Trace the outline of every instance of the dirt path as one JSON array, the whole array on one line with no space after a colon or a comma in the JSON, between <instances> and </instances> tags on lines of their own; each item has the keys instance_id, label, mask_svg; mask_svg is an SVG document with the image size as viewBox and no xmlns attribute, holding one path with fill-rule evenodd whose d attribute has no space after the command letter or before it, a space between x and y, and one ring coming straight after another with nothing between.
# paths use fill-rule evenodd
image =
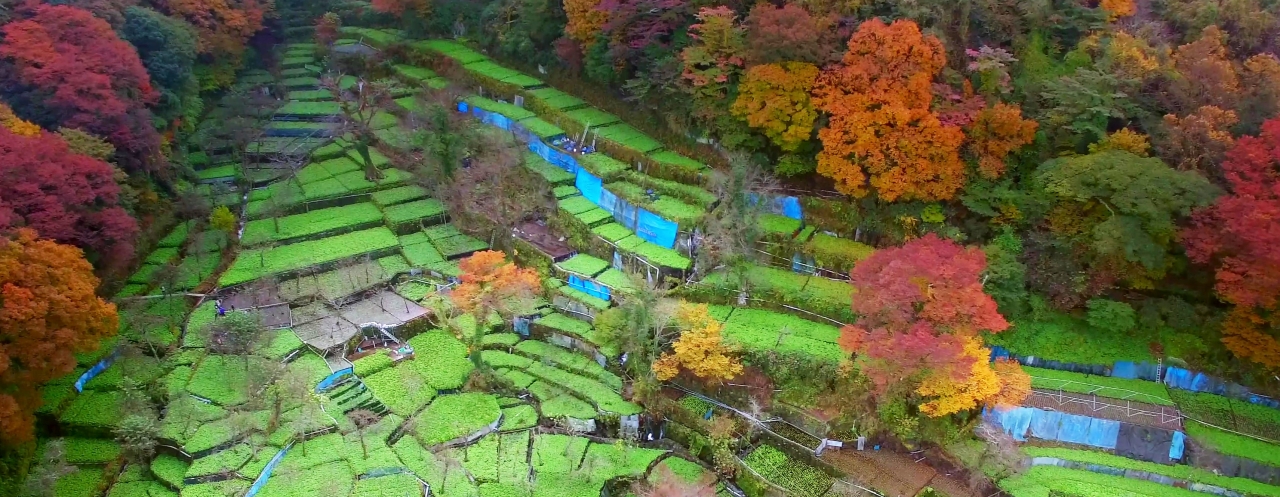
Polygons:
<instances>
[{"instance_id":1,"label":"dirt path","mask_svg":"<svg viewBox=\"0 0 1280 497\"><path fill-rule=\"evenodd\" d=\"M881 492L887 497L910 497L919 493L923 488L930 486L951 497L980 497L970 489L966 483L956 478L940 473L920 459L907 454L887 450L873 451L875 450L859 451L849 449L824 451L821 459L839 469L846 472L869 487Z\"/></svg>"},{"instance_id":2,"label":"dirt path","mask_svg":"<svg viewBox=\"0 0 1280 497\"><path fill-rule=\"evenodd\" d=\"M1145 426L1173 430L1182 430L1182 415L1176 407L1155 405L1141 402L1113 399L1101 398L1094 395L1066 393L1044 390L1034 390L1023 404L1024 406L1113 420Z\"/></svg>"}]
</instances>

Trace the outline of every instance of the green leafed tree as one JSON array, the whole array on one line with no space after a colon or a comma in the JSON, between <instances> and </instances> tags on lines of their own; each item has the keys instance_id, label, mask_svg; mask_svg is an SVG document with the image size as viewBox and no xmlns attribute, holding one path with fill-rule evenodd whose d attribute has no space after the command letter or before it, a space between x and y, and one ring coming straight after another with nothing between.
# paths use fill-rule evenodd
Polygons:
<instances>
[{"instance_id":1,"label":"green leafed tree","mask_svg":"<svg viewBox=\"0 0 1280 497\"><path fill-rule=\"evenodd\" d=\"M180 19L166 16L154 10L145 7L131 6L124 10L124 24L119 30L122 37L136 48L142 63L161 94L160 101L154 110L155 116L166 123L179 119L195 120L199 115L200 106L199 89L193 74L193 68L196 58L196 35L191 25Z\"/></svg>"},{"instance_id":2,"label":"green leafed tree","mask_svg":"<svg viewBox=\"0 0 1280 497\"><path fill-rule=\"evenodd\" d=\"M1192 210L1209 205L1220 192L1218 188L1195 172L1173 170L1157 158L1140 157L1124 151L1110 150L1087 155L1053 159L1042 164L1035 173L1035 178L1058 203L1050 214L1049 227L1057 234L1087 247L1097 259L1130 266L1144 274L1121 271L1131 283L1147 278L1160 278L1170 267L1178 221L1190 214Z\"/></svg>"},{"instance_id":3,"label":"green leafed tree","mask_svg":"<svg viewBox=\"0 0 1280 497\"><path fill-rule=\"evenodd\" d=\"M1090 299L1087 304L1087 322L1094 327L1106 331L1116 333L1123 333L1132 330L1136 324L1136 312L1129 304L1106 299Z\"/></svg>"}]
</instances>

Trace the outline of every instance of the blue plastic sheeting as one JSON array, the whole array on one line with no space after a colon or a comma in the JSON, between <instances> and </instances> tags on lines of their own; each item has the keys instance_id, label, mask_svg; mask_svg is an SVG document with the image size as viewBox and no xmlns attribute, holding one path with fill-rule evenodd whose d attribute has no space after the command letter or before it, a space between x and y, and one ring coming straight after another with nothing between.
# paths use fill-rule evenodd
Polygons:
<instances>
[{"instance_id":1,"label":"blue plastic sheeting","mask_svg":"<svg viewBox=\"0 0 1280 497\"><path fill-rule=\"evenodd\" d=\"M316 392L323 392L331 388L340 380L346 376L353 374L353 368L350 367L333 373L321 381L316 388Z\"/></svg>"},{"instance_id":2,"label":"blue plastic sheeting","mask_svg":"<svg viewBox=\"0 0 1280 497\"><path fill-rule=\"evenodd\" d=\"M640 238L665 248L669 249L674 247L678 232L678 224L665 219L646 210L640 209L638 213L638 222L636 233Z\"/></svg>"},{"instance_id":3,"label":"blue plastic sheeting","mask_svg":"<svg viewBox=\"0 0 1280 497\"><path fill-rule=\"evenodd\" d=\"M583 169L579 169L576 176L575 185L588 200L597 205L601 203L602 180Z\"/></svg>"},{"instance_id":4,"label":"blue plastic sheeting","mask_svg":"<svg viewBox=\"0 0 1280 497\"><path fill-rule=\"evenodd\" d=\"M615 250L613 253L612 264L614 269L621 271L624 269L621 254Z\"/></svg>"},{"instance_id":5,"label":"blue plastic sheeting","mask_svg":"<svg viewBox=\"0 0 1280 497\"><path fill-rule=\"evenodd\" d=\"M1054 440L1115 450L1121 424L1116 421L1069 414L1026 407L1019 407L1005 410L997 409L987 409L984 415L988 420L998 425L1018 441L1026 441L1027 435L1046 440Z\"/></svg>"},{"instance_id":6,"label":"blue plastic sheeting","mask_svg":"<svg viewBox=\"0 0 1280 497\"><path fill-rule=\"evenodd\" d=\"M787 217L799 220L803 220L802 209L798 198L791 196L782 196L774 199L774 202L781 214Z\"/></svg>"},{"instance_id":7,"label":"blue plastic sheeting","mask_svg":"<svg viewBox=\"0 0 1280 497\"><path fill-rule=\"evenodd\" d=\"M599 207L612 215L617 208L619 199L613 193L606 189L601 190L601 200L599 204ZM632 226L628 224L627 228L634 230Z\"/></svg>"},{"instance_id":8,"label":"blue plastic sheeting","mask_svg":"<svg viewBox=\"0 0 1280 497\"><path fill-rule=\"evenodd\" d=\"M468 103L464 101L460 101L457 105L457 110L462 113L469 113L470 108Z\"/></svg>"},{"instance_id":9,"label":"blue plastic sheeting","mask_svg":"<svg viewBox=\"0 0 1280 497\"><path fill-rule=\"evenodd\" d=\"M1060 425L1057 440L1072 443L1084 445L1087 444L1091 417L1068 414L1063 413L1060 418Z\"/></svg>"},{"instance_id":10,"label":"blue plastic sheeting","mask_svg":"<svg viewBox=\"0 0 1280 497\"><path fill-rule=\"evenodd\" d=\"M1182 460L1185 446L1185 436L1183 432L1179 431L1174 431L1172 440L1169 451L1169 459L1174 460Z\"/></svg>"},{"instance_id":11,"label":"blue plastic sheeting","mask_svg":"<svg viewBox=\"0 0 1280 497\"><path fill-rule=\"evenodd\" d=\"M1055 411L1041 411L1032 416L1030 427L1031 431L1030 435L1037 438L1049 440L1056 440L1058 439L1062 413Z\"/></svg>"},{"instance_id":12,"label":"blue plastic sheeting","mask_svg":"<svg viewBox=\"0 0 1280 497\"><path fill-rule=\"evenodd\" d=\"M484 123L489 124L504 130L510 130L513 123L510 118L497 113L485 111L475 108L474 113L479 116Z\"/></svg>"},{"instance_id":13,"label":"blue plastic sheeting","mask_svg":"<svg viewBox=\"0 0 1280 497\"><path fill-rule=\"evenodd\" d=\"M245 497L254 497L261 489L265 485L274 469L280 462L293 444L291 443L279 451L268 463L245 495Z\"/></svg>"},{"instance_id":14,"label":"blue plastic sheeting","mask_svg":"<svg viewBox=\"0 0 1280 497\"><path fill-rule=\"evenodd\" d=\"M1022 407L1008 409L986 409L986 417L1001 427L1004 431L1012 436L1016 441L1026 441L1026 434L1031 423L1033 412L1038 410L1037 409Z\"/></svg>"},{"instance_id":15,"label":"blue plastic sheeting","mask_svg":"<svg viewBox=\"0 0 1280 497\"><path fill-rule=\"evenodd\" d=\"M577 161L570 155L552 147L538 139L529 139L528 144L529 150L550 163L571 173L576 173L579 169Z\"/></svg>"},{"instance_id":16,"label":"blue plastic sheeting","mask_svg":"<svg viewBox=\"0 0 1280 497\"><path fill-rule=\"evenodd\" d=\"M610 300L610 293L609 288L595 281L570 274L568 279L568 283L570 287L588 294L588 295L608 301Z\"/></svg>"},{"instance_id":17,"label":"blue plastic sheeting","mask_svg":"<svg viewBox=\"0 0 1280 497\"><path fill-rule=\"evenodd\" d=\"M1096 418L1091 418L1090 424L1085 444L1091 446L1104 448L1113 450L1116 448L1120 426L1120 422L1111 420Z\"/></svg>"},{"instance_id":18,"label":"blue plastic sheeting","mask_svg":"<svg viewBox=\"0 0 1280 497\"><path fill-rule=\"evenodd\" d=\"M1145 362L1137 363L1130 361L1118 361L1113 366L1111 370L1111 376L1120 378L1131 379L1140 379L1150 381L1160 381L1159 368L1157 365Z\"/></svg>"},{"instance_id":19,"label":"blue plastic sheeting","mask_svg":"<svg viewBox=\"0 0 1280 497\"><path fill-rule=\"evenodd\" d=\"M77 392L82 392L85 384L86 384L110 366L114 361L117 353L113 353L101 360L91 368L81 375L74 384L74 387Z\"/></svg>"},{"instance_id":20,"label":"blue plastic sheeting","mask_svg":"<svg viewBox=\"0 0 1280 497\"><path fill-rule=\"evenodd\" d=\"M527 338L530 334L530 327L531 319L524 317L517 317L513 319L513 329L522 336Z\"/></svg>"},{"instance_id":21,"label":"blue plastic sheeting","mask_svg":"<svg viewBox=\"0 0 1280 497\"><path fill-rule=\"evenodd\" d=\"M1184 390L1213 393L1220 393L1226 390L1219 385L1216 385L1212 378L1204 374L1191 371L1176 367L1169 367L1166 372L1164 382L1168 386Z\"/></svg>"},{"instance_id":22,"label":"blue plastic sheeting","mask_svg":"<svg viewBox=\"0 0 1280 497\"><path fill-rule=\"evenodd\" d=\"M613 211L613 216L615 220L633 232L637 229L639 209L624 201L616 201Z\"/></svg>"}]
</instances>

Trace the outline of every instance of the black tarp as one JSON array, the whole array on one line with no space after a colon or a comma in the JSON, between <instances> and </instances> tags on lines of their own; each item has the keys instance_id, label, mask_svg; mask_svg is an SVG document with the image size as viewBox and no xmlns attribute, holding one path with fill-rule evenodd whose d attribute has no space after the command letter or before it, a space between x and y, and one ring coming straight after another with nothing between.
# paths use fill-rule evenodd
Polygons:
<instances>
[{"instance_id":1,"label":"black tarp","mask_svg":"<svg viewBox=\"0 0 1280 497\"><path fill-rule=\"evenodd\" d=\"M1141 426L1122 422L1118 435L1116 449L1116 454L1128 458L1164 464L1171 464L1169 457L1169 451L1173 438L1173 431L1164 429Z\"/></svg>"}]
</instances>

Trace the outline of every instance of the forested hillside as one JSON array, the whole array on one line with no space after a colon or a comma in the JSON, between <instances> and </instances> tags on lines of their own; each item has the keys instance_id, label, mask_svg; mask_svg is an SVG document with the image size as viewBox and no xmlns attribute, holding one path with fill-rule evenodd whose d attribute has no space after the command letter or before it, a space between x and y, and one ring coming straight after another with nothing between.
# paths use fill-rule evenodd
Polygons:
<instances>
[{"instance_id":1,"label":"forested hillside","mask_svg":"<svg viewBox=\"0 0 1280 497\"><path fill-rule=\"evenodd\" d=\"M1052 496L1280 495L1280 178L1280 2L1265 0L0 0L0 495L75 497L417 496L778 495Z\"/></svg>"}]
</instances>

